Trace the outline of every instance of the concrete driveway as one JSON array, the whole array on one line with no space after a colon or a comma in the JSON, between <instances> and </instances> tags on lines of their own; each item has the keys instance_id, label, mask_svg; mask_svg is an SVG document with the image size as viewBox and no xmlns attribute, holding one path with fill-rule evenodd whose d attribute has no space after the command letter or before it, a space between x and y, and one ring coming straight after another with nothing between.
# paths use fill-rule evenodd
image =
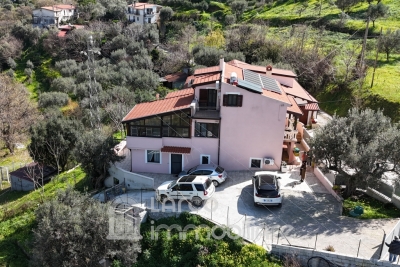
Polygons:
<instances>
[{"instance_id":1,"label":"concrete driveway","mask_svg":"<svg viewBox=\"0 0 400 267\"><path fill-rule=\"evenodd\" d=\"M305 182L299 183L300 177L299 166L284 173L278 173L282 177L281 184L283 196L283 203L281 208L275 207L253 207L253 189L251 179L255 171L246 171L228 172L229 179L218 187L212 199L208 200L201 208L196 209L186 202L181 203L181 205L169 203L164 208L165 212L190 211L223 225L227 225L232 228L234 232L251 241L269 248L271 243L288 244L305 247L315 248L319 250L325 249L328 245L332 245L337 253L360 257L365 259L378 258L384 229L387 233L397 224L397 219L367 220L361 220L340 216L340 203L332 196L328 192L311 171L307 173ZM161 209L162 205L154 200L154 191L131 191L119 197L118 202L140 203L153 210ZM176 179L174 175L141 173L155 179L155 187L168 180Z\"/></svg>"}]
</instances>

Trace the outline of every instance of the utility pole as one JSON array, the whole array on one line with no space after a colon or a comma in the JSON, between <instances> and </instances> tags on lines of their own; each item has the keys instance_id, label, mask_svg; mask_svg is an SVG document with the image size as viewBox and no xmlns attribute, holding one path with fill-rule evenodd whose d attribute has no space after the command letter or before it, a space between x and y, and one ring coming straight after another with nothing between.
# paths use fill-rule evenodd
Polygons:
<instances>
[{"instance_id":1,"label":"utility pole","mask_svg":"<svg viewBox=\"0 0 400 267\"><path fill-rule=\"evenodd\" d=\"M98 99L99 93L98 88L95 77L95 63L94 54L100 54L99 50L94 48L93 37L89 36L87 43L87 52L80 52L86 55L88 59L87 61L88 67L89 89L89 103L90 121L92 129L100 129L101 122L100 121L100 116L99 103Z\"/></svg>"},{"instance_id":2,"label":"utility pole","mask_svg":"<svg viewBox=\"0 0 400 267\"><path fill-rule=\"evenodd\" d=\"M377 67L377 63L379 51L379 42L381 38L382 34L382 28L381 26L380 35L376 45L376 55L375 59L373 72L372 77L371 86L370 86L372 89L374 82L375 72Z\"/></svg>"}]
</instances>

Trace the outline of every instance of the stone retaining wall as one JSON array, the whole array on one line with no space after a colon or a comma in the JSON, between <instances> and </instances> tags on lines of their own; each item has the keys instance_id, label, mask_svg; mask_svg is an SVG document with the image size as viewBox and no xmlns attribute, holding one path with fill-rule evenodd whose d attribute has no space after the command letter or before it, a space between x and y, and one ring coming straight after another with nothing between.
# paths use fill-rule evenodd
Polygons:
<instances>
[{"instance_id":1,"label":"stone retaining wall","mask_svg":"<svg viewBox=\"0 0 400 267\"><path fill-rule=\"evenodd\" d=\"M375 266L388 267L394 266L390 262L382 260L368 259L346 255L325 251L319 251L307 248L296 247L276 244L272 244L270 253L283 257L288 255L292 255L296 257L302 264L302 266L308 266L307 264L308 260L312 257L321 257L341 266L352 267L371 267ZM317 262L315 266L309 266L312 267L319 267Z\"/></svg>"}]
</instances>

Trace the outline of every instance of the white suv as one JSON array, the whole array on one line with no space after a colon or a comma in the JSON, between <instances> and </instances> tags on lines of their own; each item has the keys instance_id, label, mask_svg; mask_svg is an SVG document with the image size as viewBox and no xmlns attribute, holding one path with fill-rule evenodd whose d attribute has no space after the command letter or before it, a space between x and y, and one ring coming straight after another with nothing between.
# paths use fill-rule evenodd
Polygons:
<instances>
[{"instance_id":1,"label":"white suv","mask_svg":"<svg viewBox=\"0 0 400 267\"><path fill-rule=\"evenodd\" d=\"M204 200L210 199L215 191L215 187L211 180L206 176L200 176L188 175L190 176L185 176L175 181L169 181L165 182L159 186L156 190L156 199L163 203L167 199L184 199L191 202L193 205L198 207L202 205Z\"/></svg>"}]
</instances>

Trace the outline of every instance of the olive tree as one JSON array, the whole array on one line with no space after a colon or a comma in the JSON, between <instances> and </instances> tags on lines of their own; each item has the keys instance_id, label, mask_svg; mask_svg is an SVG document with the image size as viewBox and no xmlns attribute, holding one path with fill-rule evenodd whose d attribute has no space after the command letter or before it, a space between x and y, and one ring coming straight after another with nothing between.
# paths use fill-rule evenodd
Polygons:
<instances>
[{"instance_id":1,"label":"olive tree","mask_svg":"<svg viewBox=\"0 0 400 267\"><path fill-rule=\"evenodd\" d=\"M348 111L347 117L340 118L336 116L327 124L316 131L315 135L311 139L310 144L317 161L325 163L329 169L337 171L344 181L346 186L345 197L351 196L357 188L364 188L376 185L384 173L390 171L394 171L399 173L399 148L392 144L399 143L400 132L398 128L392 124L389 118L383 115L382 111L374 111L369 109L361 110L354 108Z\"/></svg>"}]
</instances>

